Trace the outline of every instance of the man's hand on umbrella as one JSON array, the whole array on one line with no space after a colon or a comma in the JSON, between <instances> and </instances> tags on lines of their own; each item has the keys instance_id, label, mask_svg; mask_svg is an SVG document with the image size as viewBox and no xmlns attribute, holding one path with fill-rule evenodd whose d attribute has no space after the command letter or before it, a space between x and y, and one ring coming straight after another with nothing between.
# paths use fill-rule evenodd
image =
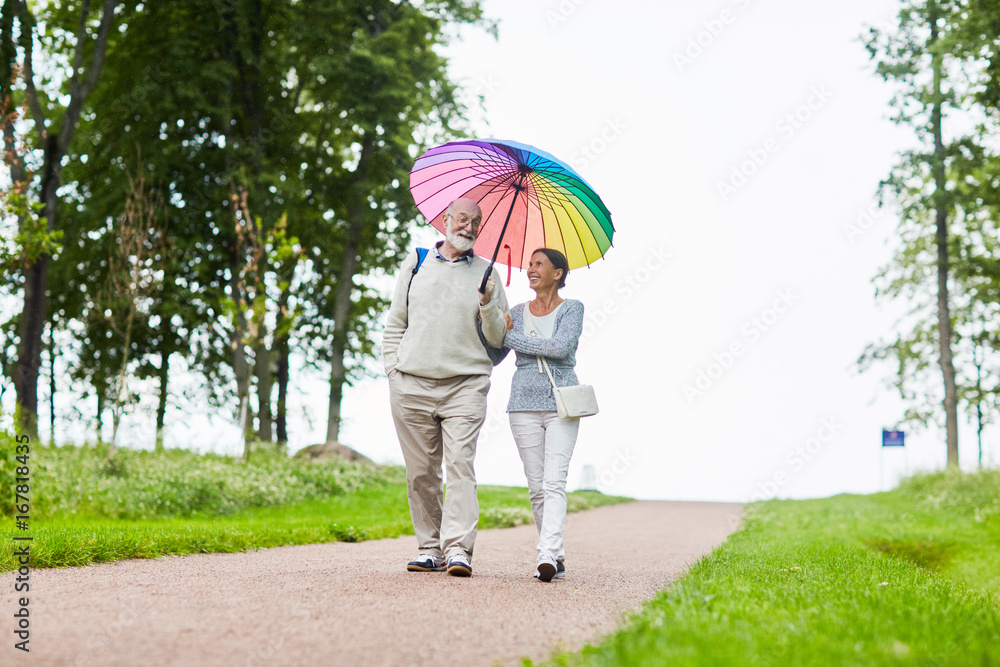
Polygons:
<instances>
[{"instance_id":1,"label":"man's hand on umbrella","mask_svg":"<svg viewBox=\"0 0 1000 667\"><path fill-rule=\"evenodd\" d=\"M480 304L484 306L488 304L493 294L495 287L495 282L493 278L489 278L486 284L485 289L480 295Z\"/></svg>"}]
</instances>

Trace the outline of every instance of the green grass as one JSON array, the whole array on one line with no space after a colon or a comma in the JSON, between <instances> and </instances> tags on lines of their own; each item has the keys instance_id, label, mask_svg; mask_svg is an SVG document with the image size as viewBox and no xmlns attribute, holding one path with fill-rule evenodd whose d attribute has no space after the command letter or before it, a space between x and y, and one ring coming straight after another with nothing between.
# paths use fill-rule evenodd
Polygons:
<instances>
[{"instance_id":1,"label":"green grass","mask_svg":"<svg viewBox=\"0 0 1000 667\"><path fill-rule=\"evenodd\" d=\"M322 462L297 461L271 451L255 452L250 461L173 449L160 452L120 449L110 457L107 446L49 447L30 444L27 461L16 459L17 445L9 435L0 433L0 510L8 519L0 523L0 572L16 568L15 550L23 544L12 537L31 535L31 566L36 567L73 566L124 559L209 552L231 552L284 545L376 539L412 533L407 502L404 468L396 466L373 466L336 459ZM514 526L533 522L526 488L480 487L481 528ZM17 530L14 521L16 483L26 464L29 469L29 531ZM569 494L568 509L574 511L630 500L589 491Z\"/></svg>"},{"instance_id":2,"label":"green grass","mask_svg":"<svg viewBox=\"0 0 1000 667\"><path fill-rule=\"evenodd\" d=\"M248 463L236 458L171 449L160 452L120 449L110 456L107 445L76 447L51 447L32 444L28 456L31 515L36 518L74 514L126 519L168 518L206 514L227 515L253 508L291 504L324 499L392 481L403 481L401 468L372 466L340 460L317 463L290 459L273 451L256 451ZM12 487L16 471L25 464L15 459L14 442L0 433L0 508L5 516L12 516L15 497Z\"/></svg>"},{"instance_id":3,"label":"green grass","mask_svg":"<svg viewBox=\"0 0 1000 667\"><path fill-rule=\"evenodd\" d=\"M197 514L186 517L130 520L93 516L68 515L43 518L32 522L32 568L84 565L126 559L214 552L233 552L278 546L343 541L351 542L412 534L404 482L389 482L330 498L288 505L256 508L229 515L211 515ZM526 488L479 486L481 510L480 528L505 527L530 523L532 519ZM575 511L629 500L593 492L574 492L569 495L569 510ZM3 528L0 532L0 572L15 569L14 551L19 545L12 538L18 531Z\"/></svg>"},{"instance_id":4,"label":"green grass","mask_svg":"<svg viewBox=\"0 0 1000 667\"><path fill-rule=\"evenodd\" d=\"M1000 470L977 474L945 473L914 477L892 492L863 496L843 496L811 501L772 501L748 507L743 527L722 546L696 564L690 572L648 604L617 633L578 653L555 655L550 665L1000 665Z\"/></svg>"}]
</instances>

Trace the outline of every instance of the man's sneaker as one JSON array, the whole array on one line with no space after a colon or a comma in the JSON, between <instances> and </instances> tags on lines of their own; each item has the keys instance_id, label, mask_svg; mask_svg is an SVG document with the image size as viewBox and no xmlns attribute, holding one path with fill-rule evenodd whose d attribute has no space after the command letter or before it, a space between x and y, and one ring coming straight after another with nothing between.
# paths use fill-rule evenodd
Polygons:
<instances>
[{"instance_id":1,"label":"man's sneaker","mask_svg":"<svg viewBox=\"0 0 1000 667\"><path fill-rule=\"evenodd\" d=\"M557 562L550 556L544 555L539 557L536 569L539 581L550 582L557 572Z\"/></svg>"},{"instance_id":2,"label":"man's sneaker","mask_svg":"<svg viewBox=\"0 0 1000 667\"><path fill-rule=\"evenodd\" d=\"M407 570L413 572L442 571L446 568L444 560L428 554L419 554L416 558L407 564Z\"/></svg>"},{"instance_id":3,"label":"man's sneaker","mask_svg":"<svg viewBox=\"0 0 1000 667\"><path fill-rule=\"evenodd\" d=\"M447 570L450 575L466 577L471 576L472 572L472 568L467 558L464 554L455 554L448 558L447 565Z\"/></svg>"}]
</instances>

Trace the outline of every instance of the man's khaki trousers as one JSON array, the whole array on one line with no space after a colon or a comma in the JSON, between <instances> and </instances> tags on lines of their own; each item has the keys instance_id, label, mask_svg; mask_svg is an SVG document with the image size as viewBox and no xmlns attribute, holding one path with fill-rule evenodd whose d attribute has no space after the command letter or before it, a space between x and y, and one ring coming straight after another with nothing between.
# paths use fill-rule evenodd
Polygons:
<instances>
[{"instance_id":1,"label":"man's khaki trousers","mask_svg":"<svg viewBox=\"0 0 1000 667\"><path fill-rule=\"evenodd\" d=\"M457 553L464 554L471 560L478 527L479 511L474 466L477 438L486 416L489 375L474 375L440 379L432 379L394 371L389 380L391 409L406 466L409 507L420 553L447 558ZM447 494L442 493L442 458L445 463Z\"/></svg>"}]
</instances>

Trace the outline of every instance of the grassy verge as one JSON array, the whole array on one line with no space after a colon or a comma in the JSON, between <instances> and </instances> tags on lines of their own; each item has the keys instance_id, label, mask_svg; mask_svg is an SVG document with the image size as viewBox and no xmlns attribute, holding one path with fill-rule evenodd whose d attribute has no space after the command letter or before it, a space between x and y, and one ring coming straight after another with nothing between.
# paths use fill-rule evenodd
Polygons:
<instances>
[{"instance_id":1,"label":"grassy verge","mask_svg":"<svg viewBox=\"0 0 1000 667\"><path fill-rule=\"evenodd\" d=\"M400 467L379 467L340 460L310 462L291 459L272 450L255 452L250 461L173 449L157 452L120 449L112 456L106 446L72 447L19 446L9 434L0 433L0 515L8 518L0 521L0 572L15 569L15 536L32 536L31 563L32 567L59 567L120 560L208 552L228 552L285 545L341 541L356 541L412 534L405 489L405 471ZM526 489L480 486L481 528L505 527L533 522ZM569 495L570 512L629 500L590 492ZM27 531L16 527L14 516L28 514ZM17 485L22 475L28 475L28 489Z\"/></svg>"},{"instance_id":2,"label":"grassy verge","mask_svg":"<svg viewBox=\"0 0 1000 667\"><path fill-rule=\"evenodd\" d=\"M92 516L67 515L42 518L32 523L32 566L37 568L85 565L131 558L153 558L165 555L239 551L277 546L342 541L351 542L412 534L404 482L389 482L329 498L287 505L255 508L229 515L196 514L182 518L160 518L131 520ZM480 528L505 527L530 523L532 519L526 488L480 486L479 491L481 510ZM569 493L570 510L575 511L628 500L594 492ZM15 569L13 530L3 528L0 532L0 572Z\"/></svg>"},{"instance_id":3,"label":"grassy verge","mask_svg":"<svg viewBox=\"0 0 1000 667\"><path fill-rule=\"evenodd\" d=\"M553 665L1000 665L1000 470L971 475L954 473L917 476L891 492L866 496L843 496L811 501L772 501L749 506L743 528L635 616L624 629L582 652L554 656Z\"/></svg>"},{"instance_id":4,"label":"grassy verge","mask_svg":"<svg viewBox=\"0 0 1000 667\"><path fill-rule=\"evenodd\" d=\"M124 519L186 517L200 514L227 515L253 508L291 504L319 500L403 479L400 468L382 468L339 460L332 460L319 464L291 459L272 450L255 452L250 462L218 455L200 455L186 450L170 449L161 452L119 449L112 455L106 445L83 447L50 447L33 444L23 460L16 459L13 440L0 433L0 508L5 516L13 515L15 496L13 489L14 472L23 466L29 469L31 515L36 518L71 515L96 516Z\"/></svg>"}]
</instances>

